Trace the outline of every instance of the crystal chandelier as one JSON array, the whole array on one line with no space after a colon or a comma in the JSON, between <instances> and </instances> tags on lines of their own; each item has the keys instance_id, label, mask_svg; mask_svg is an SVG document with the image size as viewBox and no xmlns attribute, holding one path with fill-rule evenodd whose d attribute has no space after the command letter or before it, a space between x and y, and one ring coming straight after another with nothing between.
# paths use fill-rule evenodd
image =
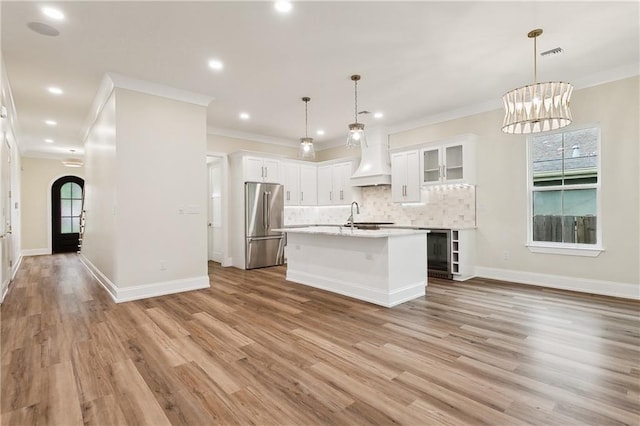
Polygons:
<instances>
[{"instance_id":1,"label":"crystal chandelier","mask_svg":"<svg viewBox=\"0 0 640 426\"><path fill-rule=\"evenodd\" d=\"M305 103L305 137L300 139L300 144L298 156L299 158L309 160L315 158L315 152L313 142L313 138L308 137L308 118L307 120L308 112L307 108L310 97L303 97L302 99Z\"/></svg>"},{"instance_id":2,"label":"crystal chandelier","mask_svg":"<svg viewBox=\"0 0 640 426\"><path fill-rule=\"evenodd\" d=\"M537 48L536 39L543 33L543 29L534 29L528 33L528 37L534 39L534 84L525 86L509 91L503 97L505 113L502 129L504 133L519 134L535 133L558 129L569 125L572 121L569 103L573 88L570 83L556 81L537 83Z\"/></svg>"},{"instance_id":3,"label":"crystal chandelier","mask_svg":"<svg viewBox=\"0 0 640 426\"><path fill-rule=\"evenodd\" d=\"M362 145L367 146L366 140L364 132L364 124L358 123L357 118L358 118L357 97L357 84L360 79L360 75L352 75L350 80L354 81L355 95L355 122L350 124L349 125L349 132L347 140L346 148L354 148L359 147Z\"/></svg>"}]
</instances>

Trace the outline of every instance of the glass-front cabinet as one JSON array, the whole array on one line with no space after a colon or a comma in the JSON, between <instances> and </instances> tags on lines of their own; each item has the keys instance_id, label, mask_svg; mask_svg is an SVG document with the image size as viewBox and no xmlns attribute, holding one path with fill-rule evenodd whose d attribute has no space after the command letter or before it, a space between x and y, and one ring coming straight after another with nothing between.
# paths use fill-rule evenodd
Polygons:
<instances>
[{"instance_id":1,"label":"glass-front cabinet","mask_svg":"<svg viewBox=\"0 0 640 426\"><path fill-rule=\"evenodd\" d=\"M441 178L440 150L441 148L436 148L432 149L427 149L423 150L423 159L424 163L423 172L423 183L427 184L432 183L436 183L440 182Z\"/></svg>"},{"instance_id":2,"label":"glass-front cabinet","mask_svg":"<svg viewBox=\"0 0 640 426\"><path fill-rule=\"evenodd\" d=\"M462 137L455 138L455 141L442 141L435 143L425 145L421 150L421 161L422 183L424 185L460 183L475 184L475 139L470 135L466 135Z\"/></svg>"}]
</instances>

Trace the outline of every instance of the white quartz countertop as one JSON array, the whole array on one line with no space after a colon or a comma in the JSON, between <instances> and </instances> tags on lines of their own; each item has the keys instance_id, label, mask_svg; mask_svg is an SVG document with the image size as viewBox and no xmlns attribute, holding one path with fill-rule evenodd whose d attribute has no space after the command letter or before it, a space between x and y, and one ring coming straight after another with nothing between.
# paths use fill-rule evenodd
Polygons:
<instances>
[{"instance_id":1,"label":"white quartz countertop","mask_svg":"<svg viewBox=\"0 0 640 426\"><path fill-rule=\"evenodd\" d=\"M425 230L407 229L384 228L373 230L357 229L351 229L350 227L340 226L310 226L308 227L298 227L274 229L274 231L291 233L304 234L329 235L336 236L374 238L383 238L421 234L426 234L430 231Z\"/></svg>"}]
</instances>

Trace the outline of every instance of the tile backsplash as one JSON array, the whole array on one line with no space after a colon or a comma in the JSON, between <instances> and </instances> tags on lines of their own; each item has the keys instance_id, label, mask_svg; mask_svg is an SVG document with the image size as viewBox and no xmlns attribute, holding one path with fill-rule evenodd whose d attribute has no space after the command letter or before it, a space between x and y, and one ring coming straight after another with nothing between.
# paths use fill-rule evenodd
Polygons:
<instances>
[{"instance_id":1,"label":"tile backsplash","mask_svg":"<svg viewBox=\"0 0 640 426\"><path fill-rule=\"evenodd\" d=\"M452 228L457 229L472 228L476 226L475 197L475 186L437 186L424 189L422 195L423 203L406 205L391 202L391 186L373 186L361 188L360 214L355 217L355 222L391 222L403 226L415 226L439 228ZM320 206L316 207L285 207L285 225L322 224L345 224L350 214L350 206Z\"/></svg>"}]
</instances>

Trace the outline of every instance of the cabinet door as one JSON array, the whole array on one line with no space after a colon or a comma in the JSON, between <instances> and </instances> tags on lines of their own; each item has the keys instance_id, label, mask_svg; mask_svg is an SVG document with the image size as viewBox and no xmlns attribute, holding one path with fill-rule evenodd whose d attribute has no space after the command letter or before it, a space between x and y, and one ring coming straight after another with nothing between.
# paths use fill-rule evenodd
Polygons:
<instances>
[{"instance_id":1,"label":"cabinet door","mask_svg":"<svg viewBox=\"0 0 640 426\"><path fill-rule=\"evenodd\" d=\"M300 183L299 188L300 192L299 201L299 205L318 205L317 172L317 167L314 165L300 165Z\"/></svg>"},{"instance_id":2,"label":"cabinet door","mask_svg":"<svg viewBox=\"0 0 640 426\"><path fill-rule=\"evenodd\" d=\"M350 204L352 200L351 181L350 182L352 167L351 163L341 163L333 166L333 178L334 204L343 205Z\"/></svg>"},{"instance_id":3,"label":"cabinet door","mask_svg":"<svg viewBox=\"0 0 640 426\"><path fill-rule=\"evenodd\" d=\"M280 181L279 168L279 161L272 159L263 159L264 175L263 181L271 183L283 183Z\"/></svg>"},{"instance_id":4,"label":"cabinet door","mask_svg":"<svg viewBox=\"0 0 640 426\"><path fill-rule=\"evenodd\" d=\"M405 201L408 202L418 202L421 200L420 177L420 163L419 150L406 152L406 166Z\"/></svg>"},{"instance_id":5,"label":"cabinet door","mask_svg":"<svg viewBox=\"0 0 640 426\"><path fill-rule=\"evenodd\" d=\"M284 198L284 205L299 205L299 195L300 167L298 164L284 163L281 166L283 170Z\"/></svg>"},{"instance_id":6,"label":"cabinet door","mask_svg":"<svg viewBox=\"0 0 640 426\"><path fill-rule=\"evenodd\" d=\"M392 172L391 177L391 184L392 202L404 202L404 197L407 180L407 175L406 164L407 154L403 152L401 153L395 153L391 155L391 168Z\"/></svg>"},{"instance_id":7,"label":"cabinet door","mask_svg":"<svg viewBox=\"0 0 640 426\"><path fill-rule=\"evenodd\" d=\"M423 149L422 179L424 184L433 183L438 183L441 179L441 171L440 152L440 148L436 146L436 148Z\"/></svg>"},{"instance_id":8,"label":"cabinet door","mask_svg":"<svg viewBox=\"0 0 640 426\"><path fill-rule=\"evenodd\" d=\"M444 174L443 178L448 182L462 181L464 179L463 156L463 150L464 148L462 144L457 144L443 147L443 164Z\"/></svg>"},{"instance_id":9,"label":"cabinet door","mask_svg":"<svg viewBox=\"0 0 640 426\"><path fill-rule=\"evenodd\" d=\"M418 150L392 154L391 158L392 164L392 202L416 202L420 201L420 154Z\"/></svg>"},{"instance_id":10,"label":"cabinet door","mask_svg":"<svg viewBox=\"0 0 640 426\"><path fill-rule=\"evenodd\" d=\"M264 178L263 158L253 157L244 157L243 162L243 174L245 182L262 182Z\"/></svg>"},{"instance_id":11,"label":"cabinet door","mask_svg":"<svg viewBox=\"0 0 640 426\"><path fill-rule=\"evenodd\" d=\"M318 205L329 205L333 204L333 200L334 196L333 191L332 175L333 167L331 166L322 166L317 168L317 191Z\"/></svg>"}]
</instances>

